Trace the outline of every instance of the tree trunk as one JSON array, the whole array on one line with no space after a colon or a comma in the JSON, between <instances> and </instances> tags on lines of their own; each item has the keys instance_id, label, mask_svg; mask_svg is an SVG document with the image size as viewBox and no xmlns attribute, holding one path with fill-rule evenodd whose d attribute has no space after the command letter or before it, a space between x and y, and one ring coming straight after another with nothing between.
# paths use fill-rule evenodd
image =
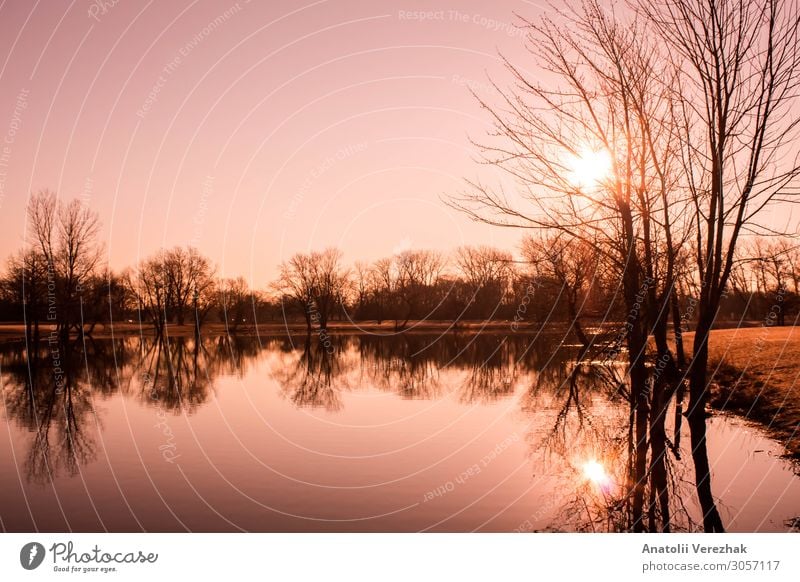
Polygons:
<instances>
[{"instance_id":1,"label":"tree trunk","mask_svg":"<svg viewBox=\"0 0 800 582\"><path fill-rule=\"evenodd\" d=\"M590 341L583 330L578 317L577 308L577 297L575 297L570 293L567 299L569 316L572 323L575 335L585 349L590 343Z\"/></svg>"},{"instance_id":2,"label":"tree trunk","mask_svg":"<svg viewBox=\"0 0 800 582\"><path fill-rule=\"evenodd\" d=\"M634 467L633 532L644 532L644 503L647 474L647 453L648 443L647 436L649 409L647 383L647 372L643 355L644 342L639 342L637 352L632 352L637 344L632 341L630 345L631 353L637 354L631 366L630 374L631 384L631 396L635 401L635 443L634 448L635 454Z\"/></svg>"},{"instance_id":3,"label":"tree trunk","mask_svg":"<svg viewBox=\"0 0 800 582\"><path fill-rule=\"evenodd\" d=\"M657 358L652 381L650 420L651 459L650 465L652 502L649 514L654 515L656 502L660 508L663 532L669 532L671 528L668 485L666 464L667 438L665 424L667 409L673 393L680 380L678 370L667 340L669 308L673 294L670 290L673 282L667 280L668 295L661 300L654 300L653 311L656 315L656 320L653 325L653 333L657 350ZM656 529L651 527L651 532Z\"/></svg>"},{"instance_id":4,"label":"tree trunk","mask_svg":"<svg viewBox=\"0 0 800 582\"><path fill-rule=\"evenodd\" d=\"M630 383L630 401L633 413L633 423L634 439L633 448L634 456L633 465L634 469L633 480L632 529L636 532L644 532L644 511L647 468L649 400L645 354L647 338L644 329L641 312L641 299L637 299L640 292L638 270L634 267L629 267L629 272L625 273L625 289L626 299L629 309L629 327L627 340L628 348L628 363Z\"/></svg>"},{"instance_id":5,"label":"tree trunk","mask_svg":"<svg viewBox=\"0 0 800 582\"><path fill-rule=\"evenodd\" d=\"M703 514L703 524L705 532L723 532L724 528L712 494L710 467L707 448L706 425L706 407L708 399L708 392L706 384L708 361L708 340L710 332L710 323L701 317L695 333L693 353L694 355L691 363L690 380L690 401L687 416L690 429L693 462L695 467L695 480L699 500Z\"/></svg>"},{"instance_id":6,"label":"tree trunk","mask_svg":"<svg viewBox=\"0 0 800 582\"><path fill-rule=\"evenodd\" d=\"M328 311L327 303L319 308L319 316L318 323L320 332L327 332L329 316Z\"/></svg>"},{"instance_id":7,"label":"tree trunk","mask_svg":"<svg viewBox=\"0 0 800 582\"><path fill-rule=\"evenodd\" d=\"M663 389L667 382L665 378L654 378L653 400L650 412L651 467L651 483L652 497L651 515L654 514L656 497L660 508L662 524L661 532L669 532L671 527L667 478L666 462L667 440L666 435L665 422L670 391ZM651 527L651 532L656 530ZM661 387L655 386L661 383Z\"/></svg>"},{"instance_id":8,"label":"tree trunk","mask_svg":"<svg viewBox=\"0 0 800 582\"><path fill-rule=\"evenodd\" d=\"M673 293L671 297L671 305L676 351L676 363L678 370L678 374L676 390L676 401L674 419L673 452L678 460L680 460L680 450L681 434L683 415L683 404L685 396L686 383L683 377L683 372L686 368L686 361L683 338L683 324L680 312L678 293Z\"/></svg>"}]
</instances>

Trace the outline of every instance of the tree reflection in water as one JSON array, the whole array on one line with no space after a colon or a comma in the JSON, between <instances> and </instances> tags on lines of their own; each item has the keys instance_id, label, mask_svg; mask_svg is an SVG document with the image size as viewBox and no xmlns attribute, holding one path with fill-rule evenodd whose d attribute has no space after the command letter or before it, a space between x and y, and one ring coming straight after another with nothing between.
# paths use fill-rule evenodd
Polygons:
<instances>
[{"instance_id":1,"label":"tree reflection in water","mask_svg":"<svg viewBox=\"0 0 800 582\"><path fill-rule=\"evenodd\" d=\"M85 340L54 344L0 343L3 395L7 417L26 429L31 435L25 466L29 481L43 483L62 472L72 476L97 457L96 440L103 427L98 403L118 393L144 404L191 416L213 397L215 380L221 375L243 377L251 366L269 356L269 376L279 384L280 393L296 407L318 408L331 413L343 410L346 392L374 389L405 399L451 399L466 406L507 402L530 419L525 441L534 464L559 482L559 501L553 505L554 522L561 529L584 531L626 531L631 529L634 441L624 370L617 363L593 361L584 350L564 346L557 340L520 335L450 333L444 336L405 333L386 337L371 335L334 336L322 343L317 336L262 338L224 335L204 338L126 337L110 340ZM667 439L668 453L663 457L666 487L654 487L648 477L646 513L648 530L694 528L683 499L692 495L691 477L678 461L679 448ZM54 349L57 353L62 375L58 383L54 381Z\"/></svg>"},{"instance_id":2,"label":"tree reflection in water","mask_svg":"<svg viewBox=\"0 0 800 582\"><path fill-rule=\"evenodd\" d=\"M550 419L549 429L542 434L530 434L528 440L533 454L541 455L545 463L558 467L552 472L560 477L559 491L570 493L565 498L551 530L597 532L633 531L634 466L634 429L627 388L616 363L592 361L585 350L580 350L575 360L564 360L560 366L550 366L548 376L540 376L523 398L523 409L534 414L545 408ZM675 530L694 531L695 525L683 499L691 495L693 487L682 466L675 462L681 460L676 448L674 457L663 457L668 483L658 499L656 489L647 483L649 498L646 506L648 531L658 531L670 523ZM674 510L665 514L664 507Z\"/></svg>"},{"instance_id":3,"label":"tree reflection in water","mask_svg":"<svg viewBox=\"0 0 800 582\"><path fill-rule=\"evenodd\" d=\"M213 380L219 373L227 356L220 357L207 349L206 344L211 342L206 339L158 337L140 340L140 355L128 375L128 383L132 390L138 389L138 395L142 400L151 404L156 404L168 410L190 412L206 402L213 385Z\"/></svg>"},{"instance_id":4,"label":"tree reflection in water","mask_svg":"<svg viewBox=\"0 0 800 582\"><path fill-rule=\"evenodd\" d=\"M326 344L320 341L318 337L309 335L304 340L294 363L291 362L293 353L284 364L273 371L273 375L280 384L283 394L299 407L318 407L334 413L343 407L339 392L344 386L339 380L343 375L344 363L341 353L341 347L334 343Z\"/></svg>"},{"instance_id":5,"label":"tree reflection in water","mask_svg":"<svg viewBox=\"0 0 800 582\"><path fill-rule=\"evenodd\" d=\"M105 361L107 366L90 381L82 349L74 343L38 341L28 344L17 342L3 345L3 376L2 389L7 417L28 430L31 440L24 465L27 478L33 483L48 483L53 476L63 471L70 475L76 474L82 466L96 459L96 434L102 427L102 419L94 414L94 398L101 398L114 391L107 369L113 370L111 345L103 345L97 351L97 362Z\"/></svg>"}]
</instances>

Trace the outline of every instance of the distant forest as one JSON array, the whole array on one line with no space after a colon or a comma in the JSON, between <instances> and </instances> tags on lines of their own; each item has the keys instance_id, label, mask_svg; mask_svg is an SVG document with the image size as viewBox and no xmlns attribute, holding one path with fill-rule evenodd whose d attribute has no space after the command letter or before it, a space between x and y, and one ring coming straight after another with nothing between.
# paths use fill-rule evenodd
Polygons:
<instances>
[{"instance_id":1,"label":"distant forest","mask_svg":"<svg viewBox=\"0 0 800 582\"><path fill-rule=\"evenodd\" d=\"M485 246L462 246L448 253L422 249L407 250L371 263L347 263L342 252L334 248L296 254L280 265L278 278L262 288L252 288L244 278L220 278L212 262L192 246L161 250L138 264L116 272L104 264L99 216L80 201L63 202L52 192L44 191L32 196L28 204L29 242L8 259L0 281L0 321L25 322L29 333L36 334L40 325L55 324L62 334L89 333L99 324L134 322L151 326L160 334L168 323L202 325L208 322L225 322L230 332L247 328L256 323L283 322L303 323L308 330L325 330L331 321L388 323L400 330L419 320L447 321L508 321L513 330L548 322L572 322L579 339L585 342L584 326L623 319L620 281L592 244L545 230L524 238L516 252ZM768 320L773 326L793 323L798 313L798 286L800 282L800 249L795 240L784 236L743 240L737 247L738 255L717 320ZM697 277L689 254L677 258L676 292L687 328L691 328Z\"/></svg>"}]
</instances>

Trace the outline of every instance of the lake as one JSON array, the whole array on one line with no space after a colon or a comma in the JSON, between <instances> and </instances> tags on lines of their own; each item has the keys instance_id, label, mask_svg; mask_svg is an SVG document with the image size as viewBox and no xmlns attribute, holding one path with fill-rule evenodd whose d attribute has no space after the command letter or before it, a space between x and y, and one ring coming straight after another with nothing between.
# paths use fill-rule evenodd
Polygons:
<instances>
[{"instance_id":1,"label":"lake","mask_svg":"<svg viewBox=\"0 0 800 582\"><path fill-rule=\"evenodd\" d=\"M335 335L325 344L316 336L169 338L163 342L140 336L79 341L67 346L43 342L29 351L23 341L0 343L0 375L4 429L0 438L0 525L4 531L610 531L624 529L626 475L628 470L628 402L607 378L615 366L573 366L578 348L564 344L558 334L406 333L395 335ZM800 482L794 465L780 458L781 446L740 418L718 414L709 419L709 449L714 489L727 531L787 531L787 521L800 515ZM668 456L673 522L676 530L702 530L694 489L688 432L684 421L680 442Z\"/></svg>"}]
</instances>

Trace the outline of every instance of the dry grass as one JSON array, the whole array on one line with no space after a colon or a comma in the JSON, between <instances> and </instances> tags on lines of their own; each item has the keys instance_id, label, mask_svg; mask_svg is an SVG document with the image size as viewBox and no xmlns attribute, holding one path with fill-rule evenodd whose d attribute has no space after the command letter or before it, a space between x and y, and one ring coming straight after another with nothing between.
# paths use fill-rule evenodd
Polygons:
<instances>
[{"instance_id":1,"label":"dry grass","mask_svg":"<svg viewBox=\"0 0 800 582\"><path fill-rule=\"evenodd\" d=\"M790 457L800 459L800 367L800 327L749 327L735 329L713 330L709 345L712 392L711 404L714 408L737 413L764 426L772 436L784 444ZM691 348L692 334L687 334L687 349Z\"/></svg>"}]
</instances>

